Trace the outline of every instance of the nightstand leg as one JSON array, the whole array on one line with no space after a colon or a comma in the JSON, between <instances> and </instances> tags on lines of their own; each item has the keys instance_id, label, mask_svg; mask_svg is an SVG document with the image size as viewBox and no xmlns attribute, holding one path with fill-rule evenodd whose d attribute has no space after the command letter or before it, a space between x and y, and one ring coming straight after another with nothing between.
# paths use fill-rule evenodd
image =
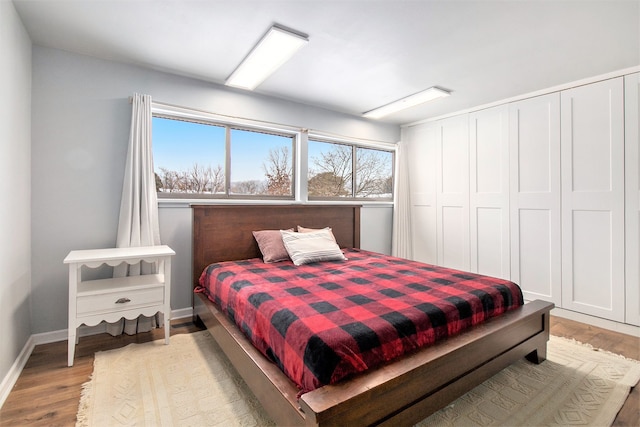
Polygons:
<instances>
[{"instance_id":1,"label":"nightstand leg","mask_svg":"<svg viewBox=\"0 0 640 427\"><path fill-rule=\"evenodd\" d=\"M68 344L68 365L69 367L73 366L74 360L74 355L77 338L76 335L76 330L74 329L69 329Z\"/></svg>"},{"instance_id":2,"label":"nightstand leg","mask_svg":"<svg viewBox=\"0 0 640 427\"><path fill-rule=\"evenodd\" d=\"M168 345L170 341L170 320L168 315L165 315L164 318L165 340L165 344L167 344Z\"/></svg>"}]
</instances>

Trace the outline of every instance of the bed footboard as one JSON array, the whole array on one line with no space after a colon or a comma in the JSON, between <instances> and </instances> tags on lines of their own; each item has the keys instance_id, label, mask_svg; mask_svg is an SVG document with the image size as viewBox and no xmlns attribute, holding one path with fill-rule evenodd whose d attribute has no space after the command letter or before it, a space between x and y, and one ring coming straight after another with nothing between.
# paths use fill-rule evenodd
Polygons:
<instances>
[{"instance_id":1,"label":"bed footboard","mask_svg":"<svg viewBox=\"0 0 640 427\"><path fill-rule=\"evenodd\" d=\"M338 384L326 386L296 398L297 388L278 368L257 351L234 325L202 294L195 294L194 315L201 319L268 413L278 425L312 425L321 426L344 425L410 425L437 411L522 357L539 364L546 356L546 348L549 337L549 313L554 304L541 301L534 301L465 332L381 367Z\"/></svg>"}]
</instances>

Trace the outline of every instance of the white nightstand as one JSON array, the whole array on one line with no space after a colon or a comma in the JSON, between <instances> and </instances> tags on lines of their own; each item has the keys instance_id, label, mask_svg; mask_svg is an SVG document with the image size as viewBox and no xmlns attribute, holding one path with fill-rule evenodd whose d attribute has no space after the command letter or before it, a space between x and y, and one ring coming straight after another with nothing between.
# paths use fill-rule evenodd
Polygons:
<instances>
[{"instance_id":1,"label":"white nightstand","mask_svg":"<svg viewBox=\"0 0 640 427\"><path fill-rule=\"evenodd\" d=\"M95 326L102 321L115 322L121 318L134 319L141 315L152 316L161 311L164 315L165 343L169 345L171 308L170 304L171 258L175 253L169 246L156 246L83 250L71 251L64 260L64 264L69 264L69 314L68 343L68 366L73 366L77 328L81 325ZM82 281L81 274L81 267L96 268L104 264L115 266L122 263L135 264L141 261L151 262L164 261L164 269L156 274Z\"/></svg>"}]
</instances>

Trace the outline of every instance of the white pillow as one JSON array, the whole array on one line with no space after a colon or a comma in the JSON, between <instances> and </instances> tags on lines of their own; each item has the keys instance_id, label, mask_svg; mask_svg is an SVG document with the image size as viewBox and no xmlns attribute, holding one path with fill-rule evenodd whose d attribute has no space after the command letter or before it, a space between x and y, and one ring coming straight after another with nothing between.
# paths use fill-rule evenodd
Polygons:
<instances>
[{"instance_id":1,"label":"white pillow","mask_svg":"<svg viewBox=\"0 0 640 427\"><path fill-rule=\"evenodd\" d=\"M290 257L295 265L301 265L310 263L323 261L346 260L346 258L334 239L333 234L326 229L316 231L303 233L299 233L281 230L282 237L284 245Z\"/></svg>"},{"instance_id":2,"label":"white pillow","mask_svg":"<svg viewBox=\"0 0 640 427\"><path fill-rule=\"evenodd\" d=\"M298 225L297 227L297 231L301 233L306 233L323 230L328 230L331 235L331 236L335 242L335 237L332 232L332 228L328 227L325 227L321 229L318 229L308 228Z\"/></svg>"}]
</instances>

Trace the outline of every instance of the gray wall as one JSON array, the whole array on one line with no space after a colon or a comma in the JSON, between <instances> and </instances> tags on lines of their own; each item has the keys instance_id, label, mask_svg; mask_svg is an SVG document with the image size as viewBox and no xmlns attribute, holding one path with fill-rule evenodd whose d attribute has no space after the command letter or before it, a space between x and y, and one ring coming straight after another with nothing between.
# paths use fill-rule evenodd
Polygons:
<instances>
[{"instance_id":1,"label":"gray wall","mask_svg":"<svg viewBox=\"0 0 640 427\"><path fill-rule=\"evenodd\" d=\"M30 219L31 205L30 178L31 80L31 42L11 2L0 1L0 51L2 55L0 74L0 189L3 200L0 206L0 281L0 383L7 374L31 334L30 315L31 270L30 265L31 246Z\"/></svg>"},{"instance_id":2,"label":"gray wall","mask_svg":"<svg viewBox=\"0 0 640 427\"><path fill-rule=\"evenodd\" d=\"M124 167L130 124L131 109L127 98L134 92L149 94L157 101L228 115L273 122L353 137L395 142L399 140L400 130L398 126L367 121L360 118L237 90L201 81L43 47L33 46L32 169L32 240L33 334L67 328L67 270L61 262L70 250L113 246L115 241ZM188 207L160 205L161 239L177 251L173 264L172 309L179 309L191 307L191 214ZM363 210L363 248L390 252L391 238L391 208L372 207Z\"/></svg>"}]
</instances>

